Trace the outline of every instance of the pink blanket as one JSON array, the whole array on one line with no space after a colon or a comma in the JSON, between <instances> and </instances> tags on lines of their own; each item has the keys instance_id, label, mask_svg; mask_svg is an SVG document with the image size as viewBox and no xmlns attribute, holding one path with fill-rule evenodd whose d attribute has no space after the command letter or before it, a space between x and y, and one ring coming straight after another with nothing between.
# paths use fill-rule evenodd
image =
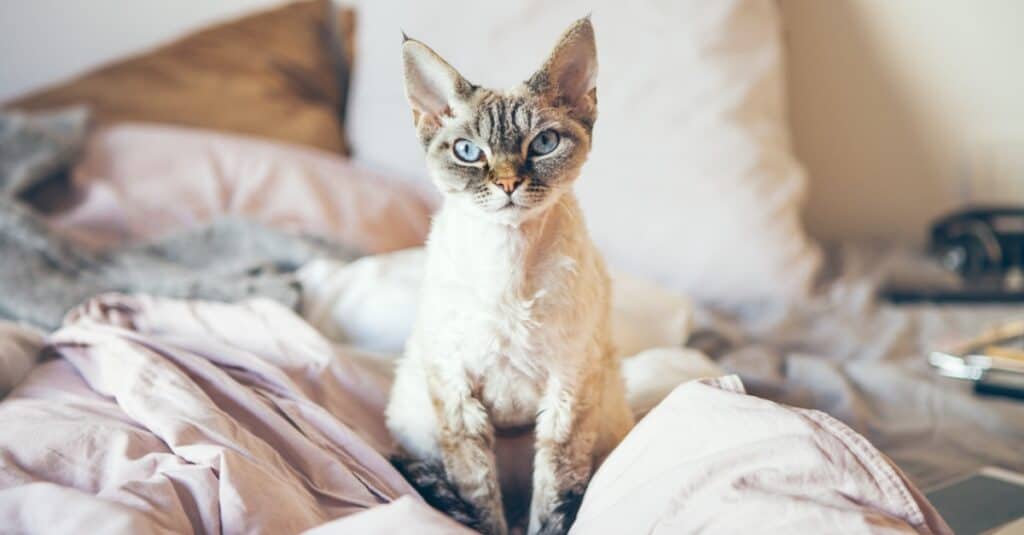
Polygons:
<instances>
[{"instance_id":1,"label":"pink blanket","mask_svg":"<svg viewBox=\"0 0 1024 535\"><path fill-rule=\"evenodd\" d=\"M388 382L347 359L336 358L333 348L297 316L274 302L256 300L238 306L106 295L93 300L72 313L67 325L51 337L62 358L42 364L0 407L0 525L18 531L103 532L296 533L414 492L379 452L388 447L381 415Z\"/></svg>"},{"instance_id":2,"label":"pink blanket","mask_svg":"<svg viewBox=\"0 0 1024 535\"><path fill-rule=\"evenodd\" d=\"M59 357L38 366L25 382L0 405L0 531L128 533L320 533L464 533L468 531L427 507L385 459L391 445L381 419L390 378L366 356L331 344L292 312L272 302L256 300L235 305L109 295L95 298L72 313L65 326L50 337ZM741 531L792 533L949 533L946 525L900 473L862 437L822 413L792 409L743 394L738 380L727 378L708 383L690 383L677 389L640 423L595 475L572 532L577 533L734 533Z\"/></svg>"}]
</instances>

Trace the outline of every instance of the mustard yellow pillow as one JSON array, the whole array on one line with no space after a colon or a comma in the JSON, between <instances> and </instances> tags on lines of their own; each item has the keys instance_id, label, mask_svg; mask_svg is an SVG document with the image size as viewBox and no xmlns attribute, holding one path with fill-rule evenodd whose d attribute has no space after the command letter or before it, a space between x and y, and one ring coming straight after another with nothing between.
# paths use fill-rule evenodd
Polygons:
<instances>
[{"instance_id":1,"label":"mustard yellow pillow","mask_svg":"<svg viewBox=\"0 0 1024 535\"><path fill-rule=\"evenodd\" d=\"M9 108L38 109L85 103L91 107L99 124L128 120L170 123L246 134L312 146L337 153L348 154L342 124L347 86L346 43L339 37L345 33L342 27L351 24L351 13L340 12L327 0L309 0L290 4L204 29L150 52L108 65L62 84L34 93L4 105Z\"/></svg>"}]
</instances>

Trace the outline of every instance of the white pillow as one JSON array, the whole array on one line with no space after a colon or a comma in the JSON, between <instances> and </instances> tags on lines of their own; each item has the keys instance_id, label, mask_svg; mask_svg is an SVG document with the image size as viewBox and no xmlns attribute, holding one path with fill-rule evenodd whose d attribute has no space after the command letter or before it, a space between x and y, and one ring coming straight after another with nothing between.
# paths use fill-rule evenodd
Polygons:
<instances>
[{"instance_id":1,"label":"white pillow","mask_svg":"<svg viewBox=\"0 0 1024 535\"><path fill-rule=\"evenodd\" d=\"M682 0L673 2L592 0L485 2L466 0L353 0L358 10L357 48L348 131L357 157L418 181L425 181L425 167L403 91L400 60L401 29L431 46L473 82L492 87L509 87L527 78L542 63L562 31L574 20L592 11L599 49L599 118L595 128L593 152L576 187L593 234L611 264L707 302L730 306L776 298L797 298L807 293L821 255L802 230L799 215L805 189L805 173L792 155L785 117L779 16L773 0Z\"/></svg>"},{"instance_id":2,"label":"white pillow","mask_svg":"<svg viewBox=\"0 0 1024 535\"><path fill-rule=\"evenodd\" d=\"M300 311L303 318L328 338L365 350L393 354L401 353L414 324L424 272L425 249L413 248L388 254L364 257L351 263L325 259L309 262L298 271L297 276L302 288ZM620 355L630 356L652 348L681 347L687 339L691 327L692 307L687 300L644 281L620 274L613 274L612 338Z\"/></svg>"},{"instance_id":3,"label":"white pillow","mask_svg":"<svg viewBox=\"0 0 1024 535\"><path fill-rule=\"evenodd\" d=\"M388 254L364 257L351 263L330 259L314 260L303 266L296 274L301 286L300 314L309 323L329 339L354 346L360 349L391 354L401 354L412 330L418 306L419 294L423 280L425 255L420 247Z\"/></svg>"}]
</instances>

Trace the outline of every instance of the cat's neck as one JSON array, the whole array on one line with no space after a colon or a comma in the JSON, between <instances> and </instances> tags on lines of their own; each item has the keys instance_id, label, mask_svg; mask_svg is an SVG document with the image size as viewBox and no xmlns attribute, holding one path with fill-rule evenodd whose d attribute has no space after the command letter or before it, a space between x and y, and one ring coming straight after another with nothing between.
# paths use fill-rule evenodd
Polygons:
<instances>
[{"instance_id":1,"label":"cat's neck","mask_svg":"<svg viewBox=\"0 0 1024 535\"><path fill-rule=\"evenodd\" d=\"M566 192L547 210L515 225L490 219L469 209L454 205L444 205L436 217L429 242L431 248L444 255L453 263L475 266L483 271L506 269L528 269L538 261L562 251L568 243L586 239L579 206L572 192Z\"/></svg>"}]
</instances>

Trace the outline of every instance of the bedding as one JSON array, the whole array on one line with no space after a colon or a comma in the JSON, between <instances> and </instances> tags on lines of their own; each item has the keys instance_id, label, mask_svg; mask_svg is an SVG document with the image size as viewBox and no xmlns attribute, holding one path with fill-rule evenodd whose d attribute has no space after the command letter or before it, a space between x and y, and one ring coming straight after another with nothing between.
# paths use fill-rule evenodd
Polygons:
<instances>
[{"instance_id":1,"label":"bedding","mask_svg":"<svg viewBox=\"0 0 1024 535\"><path fill-rule=\"evenodd\" d=\"M352 250L320 238L292 235L242 219L219 219L206 226L175 232L159 241L95 251L55 231L55 225L21 199L25 186L55 183L55 177L65 175L80 151L88 116L79 110L46 114L0 114L6 133L0 151L0 255L3 262L0 277L0 319L19 321L48 330L57 326L68 309L90 296L109 290L144 291L160 295L230 300L256 295L269 296L294 305L299 297L290 271L313 257L329 255L352 259Z\"/></svg>"},{"instance_id":2,"label":"bedding","mask_svg":"<svg viewBox=\"0 0 1024 535\"><path fill-rule=\"evenodd\" d=\"M54 358L38 366L0 406L0 524L19 532L90 530L117 533L199 532L248 533L388 533L421 523L438 534L467 532L426 507L385 458L392 448L381 418L390 378L356 349L331 343L286 307L264 298L229 304L108 294L89 300L69 314L64 326L48 337ZM736 377L685 385L654 409L596 473L572 533L617 533L642 525L654 532L674 532L697 525L716 533L765 525L768 509L780 531L830 532L841 521L847 533L950 533L928 504L868 442L821 413L796 410L744 395ZM691 503L711 506L695 515L677 498L683 496ZM774 454L786 456L787 463L772 463Z\"/></svg>"},{"instance_id":3,"label":"bedding","mask_svg":"<svg viewBox=\"0 0 1024 535\"><path fill-rule=\"evenodd\" d=\"M301 288L299 314L329 339L380 354L382 362L392 363L395 355L403 354L406 341L412 332L424 273L425 249L417 247L382 255L366 256L350 262L324 258L311 261L295 272ZM645 281L620 273L612 273L612 340L618 355L623 357L623 376L627 386L627 401L636 414L644 414L680 384L689 380L722 375L723 371L700 352L682 347L688 338L693 303Z\"/></svg>"},{"instance_id":4,"label":"bedding","mask_svg":"<svg viewBox=\"0 0 1024 535\"><path fill-rule=\"evenodd\" d=\"M376 351L401 354L413 327L426 256L425 248L415 247L387 254L368 256L349 262L338 259L316 259L306 264L295 273L302 290L300 313L315 327L331 339ZM690 301L643 280L621 273L612 273L613 300L612 307L612 326L614 343L619 355L632 355L656 347L681 347L688 337L692 311Z\"/></svg>"},{"instance_id":5,"label":"bedding","mask_svg":"<svg viewBox=\"0 0 1024 535\"><path fill-rule=\"evenodd\" d=\"M746 395L736 375L689 383L677 388L639 423L608 458L592 479L571 533L687 533L732 534L750 531L769 533L952 533L938 514L888 459L852 430L822 412L783 407L766 400Z\"/></svg>"},{"instance_id":6,"label":"bedding","mask_svg":"<svg viewBox=\"0 0 1024 535\"><path fill-rule=\"evenodd\" d=\"M49 340L61 358L43 363L0 406L0 526L16 532L80 532L84 528L99 533L297 533L332 519L386 502L413 491L378 452L388 441L381 414L385 394L384 379L357 367L353 358L336 357L328 343L286 308L266 299L231 305L106 295L83 304Z\"/></svg>"},{"instance_id":7,"label":"bedding","mask_svg":"<svg viewBox=\"0 0 1024 535\"><path fill-rule=\"evenodd\" d=\"M149 121L222 130L307 145L340 154L348 152L342 125L346 101L348 65L345 59L351 52L342 35L344 27L351 22L351 13L337 10L330 0L303 0L210 27L148 52L110 64L54 87L46 88L2 105L9 109L39 110L74 105L89 105L101 125L125 121Z\"/></svg>"},{"instance_id":8,"label":"bedding","mask_svg":"<svg viewBox=\"0 0 1024 535\"><path fill-rule=\"evenodd\" d=\"M591 12L597 37L600 71L598 83L599 106L592 151L575 187L592 235L610 265L699 300L732 310L761 300L799 299L809 294L821 256L799 222L806 185L805 172L792 154L786 117L780 17L774 0L654 1L477 2L469 0L347 0L357 8L356 55L348 126L355 158L425 184L425 166L403 92L399 29L431 45L472 82L488 87L510 87L526 79L548 54L548 48L568 23Z\"/></svg>"},{"instance_id":9,"label":"bedding","mask_svg":"<svg viewBox=\"0 0 1024 535\"><path fill-rule=\"evenodd\" d=\"M791 405L821 410L842 420L882 450L922 489L990 464L1024 472L1024 403L1004 398L977 396L968 383L941 377L925 363L928 352L950 342L967 339L998 323L1024 318L1024 305L935 305L897 306L878 301L877 290L890 277L926 273L934 269L927 258L902 248L872 244L847 244L831 248L822 288L812 299L793 307L766 307L740 321L699 311L695 316L695 330L714 330L731 340L717 355L716 363L731 373L739 373L752 393Z\"/></svg>"},{"instance_id":10,"label":"bedding","mask_svg":"<svg viewBox=\"0 0 1024 535\"><path fill-rule=\"evenodd\" d=\"M671 297L650 298L658 289L649 285L640 293L615 276L614 335L617 341L634 337L622 366L634 412L645 413L683 380L737 373L756 395L795 406L823 410L865 435L903 469L913 481L925 487L990 464L1024 472L1024 404L1017 401L977 397L966 384L940 377L929 369L924 358L932 349L948 341L969 337L994 323L1024 317L1024 306L890 306L876 300L876 289L888 278L929 271L928 261L903 249L848 245L830 250L829 265L820 291L807 301L748 309L745 317L728 316L694 302L674 302ZM349 262L315 260L297 271L302 287L302 312L313 325L331 337L368 348L398 353L411 327L422 274L422 250L411 250ZM679 349L684 343L703 347L702 338L715 359L712 363L693 348ZM643 313L627 313L624 302Z\"/></svg>"},{"instance_id":11,"label":"bedding","mask_svg":"<svg viewBox=\"0 0 1024 535\"><path fill-rule=\"evenodd\" d=\"M109 289L236 301L251 295L274 297L235 305L144 297L106 296L91 300L65 319L65 327L49 339L56 349L0 406L0 516L30 531L55 514L45 503L60 503L67 530L92 523L118 531L143 531L168 525L208 530L296 531L325 523L321 529L394 525L377 507L407 495L387 508L406 521L446 522L426 510L408 488L380 486L397 476L383 460L390 446L379 417L402 329L380 322L412 317L417 283L415 249L400 270L389 270L383 256L352 263L356 255L324 240L300 237L240 220L222 221L149 244L119 245L101 253L52 232L51 223L15 199L0 198L0 246L6 268L0 274L0 316L50 328L60 324L68 307ZM916 482L924 484L987 463L1020 469L1024 414L1016 403L975 398L960 385L945 383L923 368L921 353L939 332L949 335L1020 310L890 310L871 299L878 277L862 268L887 263L846 255L839 273L811 300L799 305L748 307L740 319L695 306L639 281L621 283L616 307L634 328L626 346L639 352L623 361L631 406L639 414L657 415L653 429L682 429L677 411L659 411L656 405L687 379L737 372L760 396L798 406L828 410L874 441ZM856 518L871 526L943 532L928 521L927 507L899 475L903 499L852 509L830 498L823 501L796 499L813 519ZM661 506L650 518L676 519L671 497L686 491L664 471L671 458L651 455L659 480L636 481L638 494ZM284 480L281 513L242 518L238 511L262 503L246 489L263 487L261 476ZM305 441L313 441L339 469L325 471L330 484L308 476ZM713 364L699 352L680 345L709 331L728 342ZM311 303L324 290L319 317L300 307L319 328L361 348L333 343L287 309ZM0 351L34 351L39 339L11 337L7 330ZM596 520L607 514L604 506L630 512L636 505L621 496L588 509ZM717 489L751 480L698 464L687 468L723 478ZM297 430L260 427L273 420L253 400L277 406L272 412ZM289 271L314 258L306 267L321 266L320 283ZM387 310L372 308L375 288L382 295L397 286ZM857 491L873 496L876 478L854 478ZM609 496L623 478L591 487L595 496ZM269 455L259 444L301 453L283 460ZM173 392L174 403L145 398L166 388ZM578 532L597 532L611 521L595 520ZM368 455L341 454L332 439ZM311 399L297 409L281 400ZM718 490L691 498L715 501ZM794 498L769 492L768 501ZM779 404L765 410L793 413ZM39 436L45 448L23 438ZM356 276L336 274L357 266ZM831 486L812 496L831 496ZM42 502L41 509L19 507Z\"/></svg>"},{"instance_id":12,"label":"bedding","mask_svg":"<svg viewBox=\"0 0 1024 535\"><path fill-rule=\"evenodd\" d=\"M223 219L198 228L179 232L153 243L132 245L96 252L54 233L39 215L15 200L0 198L0 257L3 261L0 277L0 319L23 322L47 330L55 328L69 309L89 297L105 291L134 291L170 296L232 301L251 296L265 296L295 307L299 296L292 272L305 261L322 256L354 258L358 252L319 238L298 236L239 219Z\"/></svg>"}]
</instances>

